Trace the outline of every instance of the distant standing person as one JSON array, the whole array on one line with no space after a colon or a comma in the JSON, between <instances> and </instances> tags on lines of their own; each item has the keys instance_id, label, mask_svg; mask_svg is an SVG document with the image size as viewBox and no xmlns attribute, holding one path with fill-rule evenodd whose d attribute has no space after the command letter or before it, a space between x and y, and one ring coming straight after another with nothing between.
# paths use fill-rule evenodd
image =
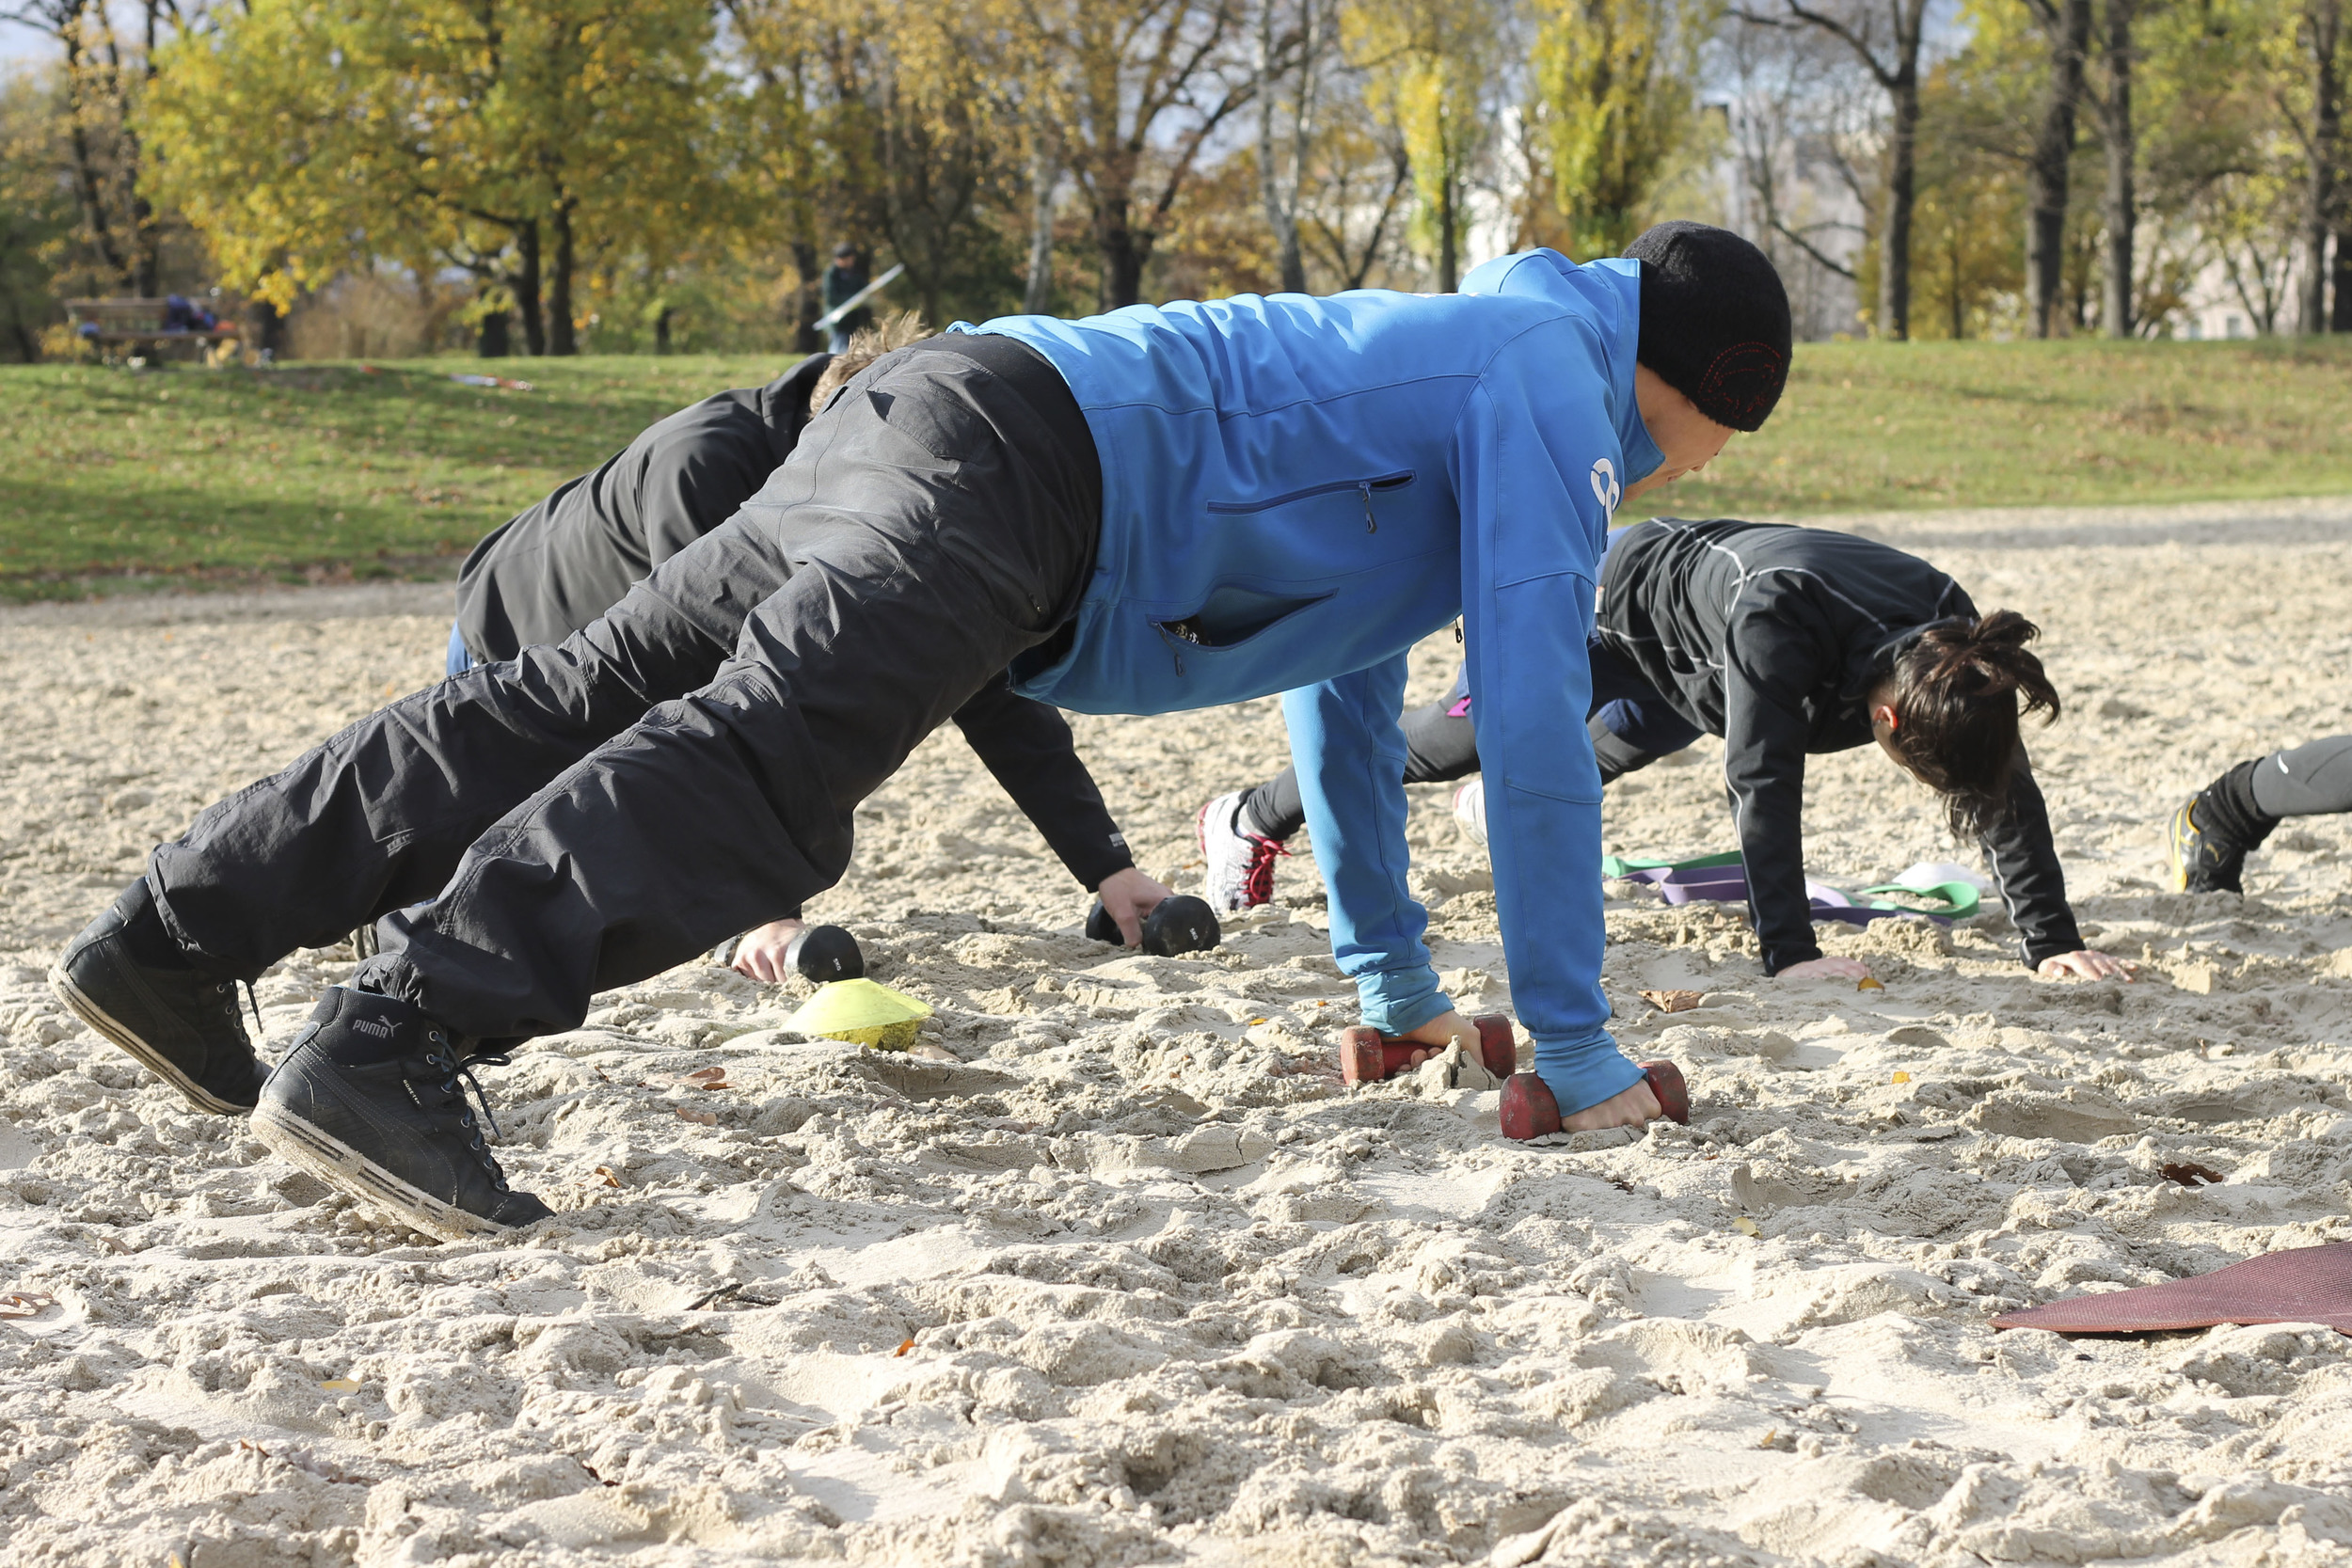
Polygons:
<instances>
[{"instance_id":1,"label":"distant standing person","mask_svg":"<svg viewBox=\"0 0 2352 1568\"><path fill-rule=\"evenodd\" d=\"M845 240L835 246L832 264L822 277L822 300L825 312L833 311L866 288L870 280L854 244ZM872 323L871 309L861 306L834 320L830 327L830 352L839 355L848 351L852 334Z\"/></svg>"},{"instance_id":2,"label":"distant standing person","mask_svg":"<svg viewBox=\"0 0 2352 1568\"><path fill-rule=\"evenodd\" d=\"M2176 810L2169 825L2171 884L2176 892L2240 892L2247 853L2260 847L2284 817L2352 813L2352 736L2335 736L2237 764Z\"/></svg>"}]
</instances>

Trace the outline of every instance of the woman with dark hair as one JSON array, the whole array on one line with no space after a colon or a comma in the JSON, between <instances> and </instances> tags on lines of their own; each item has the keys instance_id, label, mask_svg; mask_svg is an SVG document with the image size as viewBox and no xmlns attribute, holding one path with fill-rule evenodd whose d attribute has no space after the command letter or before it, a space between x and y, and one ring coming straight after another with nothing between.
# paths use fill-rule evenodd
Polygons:
<instances>
[{"instance_id":1,"label":"woman with dark hair","mask_svg":"<svg viewBox=\"0 0 2352 1568\"><path fill-rule=\"evenodd\" d=\"M2063 878L2020 731L2024 714L2057 718L2060 699L2028 643L2038 629L2012 610L1981 615L1952 578L1915 556L1850 533L1732 520L1654 519L1613 533L1601 563L1588 721L1601 785L1712 733L1726 739L1724 768L1765 970L1773 975L1860 978L1867 970L1855 958L1823 957L1814 938L1804 876L1801 820L1804 757L1873 742L1941 796L1953 832L1982 843L2023 942L2024 961L2044 977L2127 975L2121 960L2085 948L2064 894ZM1304 819L1288 769L1264 784L1209 801L1200 817L1211 904L1244 909L1271 898L1274 863ZM1479 769L1475 716L1459 682L1454 693L1404 718L1407 783L1459 779ZM1456 805L1474 833L1483 821L1483 790L1469 787ZM1509 781L1575 798L1591 781Z\"/></svg>"}]
</instances>

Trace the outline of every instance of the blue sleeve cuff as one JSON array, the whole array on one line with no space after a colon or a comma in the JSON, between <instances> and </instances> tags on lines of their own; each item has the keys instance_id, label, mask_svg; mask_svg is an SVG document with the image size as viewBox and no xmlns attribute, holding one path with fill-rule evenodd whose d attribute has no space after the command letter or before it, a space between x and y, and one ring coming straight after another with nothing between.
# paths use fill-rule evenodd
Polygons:
<instances>
[{"instance_id":1,"label":"blue sleeve cuff","mask_svg":"<svg viewBox=\"0 0 2352 1568\"><path fill-rule=\"evenodd\" d=\"M1552 1093L1564 1117L1604 1101L1644 1081L1644 1071L1619 1050L1613 1039L1604 1030L1575 1042L1538 1037L1534 1042L1535 1070Z\"/></svg>"},{"instance_id":2,"label":"blue sleeve cuff","mask_svg":"<svg viewBox=\"0 0 2352 1568\"><path fill-rule=\"evenodd\" d=\"M1449 997L1438 988L1434 971L1425 965L1395 970L1367 972L1357 976L1362 1023L1392 1037L1419 1027L1454 1008Z\"/></svg>"}]
</instances>

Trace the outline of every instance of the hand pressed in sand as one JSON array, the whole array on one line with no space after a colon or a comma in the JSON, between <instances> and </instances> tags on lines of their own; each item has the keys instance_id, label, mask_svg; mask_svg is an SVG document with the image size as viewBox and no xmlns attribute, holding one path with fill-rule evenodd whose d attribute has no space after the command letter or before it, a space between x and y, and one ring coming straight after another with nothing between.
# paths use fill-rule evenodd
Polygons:
<instances>
[{"instance_id":1,"label":"hand pressed in sand","mask_svg":"<svg viewBox=\"0 0 2352 1568\"><path fill-rule=\"evenodd\" d=\"M1607 1100L1561 1118L1562 1132L1593 1131L1621 1126L1640 1126L1663 1115L1662 1106L1645 1080ZM1394 1037L1424 1044L1430 1049L1413 1053L1408 1061L1416 1065L1457 1043L1474 1060L1481 1048L1476 1025L1456 1011L1447 1011L1416 1029L1404 1032Z\"/></svg>"}]
</instances>

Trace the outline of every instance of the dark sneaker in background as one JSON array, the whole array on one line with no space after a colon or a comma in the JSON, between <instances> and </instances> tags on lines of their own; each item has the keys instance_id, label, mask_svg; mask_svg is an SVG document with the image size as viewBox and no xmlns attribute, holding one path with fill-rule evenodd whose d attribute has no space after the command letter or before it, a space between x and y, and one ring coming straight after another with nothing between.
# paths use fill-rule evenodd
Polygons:
<instances>
[{"instance_id":1,"label":"dark sneaker in background","mask_svg":"<svg viewBox=\"0 0 2352 1568\"><path fill-rule=\"evenodd\" d=\"M2248 847L2226 838L2209 825L2214 810L2202 792L2179 807L2171 817L2168 833L2171 886L2175 892L2201 893L2222 891L2240 893Z\"/></svg>"},{"instance_id":2,"label":"dark sneaker in background","mask_svg":"<svg viewBox=\"0 0 2352 1568\"><path fill-rule=\"evenodd\" d=\"M503 1055L463 1056L447 1031L417 1007L391 998L334 987L324 993L310 1022L265 1085L253 1121L255 1134L276 1153L331 1185L432 1235L453 1241L495 1234L550 1216L551 1211L532 1195L513 1190L487 1147L468 1093L483 1103L472 1066L504 1064Z\"/></svg>"},{"instance_id":3,"label":"dark sneaker in background","mask_svg":"<svg viewBox=\"0 0 2352 1568\"><path fill-rule=\"evenodd\" d=\"M255 1106L265 1074L237 1013L234 982L203 972L183 953L165 927L144 877L125 889L113 905L68 945L48 976L53 992L81 1021L180 1091L199 1111L241 1116Z\"/></svg>"}]
</instances>

